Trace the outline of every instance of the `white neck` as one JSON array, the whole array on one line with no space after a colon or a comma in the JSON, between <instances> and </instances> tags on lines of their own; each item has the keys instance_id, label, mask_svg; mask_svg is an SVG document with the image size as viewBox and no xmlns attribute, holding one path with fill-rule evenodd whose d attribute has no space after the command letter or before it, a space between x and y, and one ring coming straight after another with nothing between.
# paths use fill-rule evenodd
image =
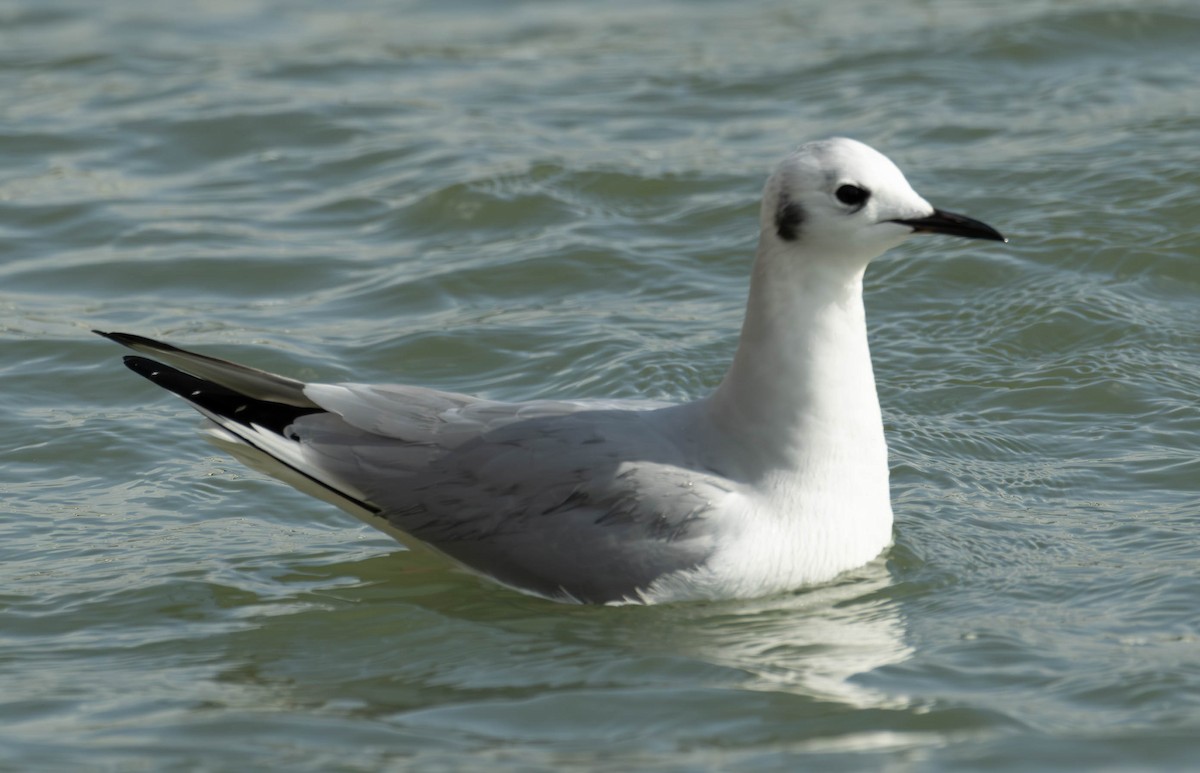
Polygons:
<instances>
[{"instance_id":1,"label":"white neck","mask_svg":"<svg viewBox=\"0 0 1200 773\"><path fill-rule=\"evenodd\" d=\"M746 451L746 476L769 488L823 490L835 497L887 498L887 455L868 344L861 285L866 262L833 261L802 255L776 241L762 239L754 269L746 315L734 361L724 379L708 402L715 424Z\"/></svg>"}]
</instances>

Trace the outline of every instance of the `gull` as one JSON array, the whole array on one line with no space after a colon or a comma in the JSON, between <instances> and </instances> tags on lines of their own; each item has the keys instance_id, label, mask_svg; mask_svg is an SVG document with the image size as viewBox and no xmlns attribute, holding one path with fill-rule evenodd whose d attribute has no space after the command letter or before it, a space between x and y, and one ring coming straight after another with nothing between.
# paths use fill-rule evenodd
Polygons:
<instances>
[{"instance_id":1,"label":"gull","mask_svg":"<svg viewBox=\"0 0 1200 773\"><path fill-rule=\"evenodd\" d=\"M407 385L307 383L126 333L94 331L142 354L124 357L129 369L181 397L205 416L208 437L241 461L337 506L415 549L430 548L473 572L527 594L576 603L650 603L759 597L818 584L872 561L892 542L888 455L868 344L861 280L870 261L914 234L933 233L1006 242L1002 234L980 221L935 208L913 190L893 161L858 140L835 138L803 144L779 164L763 189L758 243L743 326L731 366L711 395L683 404L626 400L547 400L504 402Z\"/></svg>"}]
</instances>

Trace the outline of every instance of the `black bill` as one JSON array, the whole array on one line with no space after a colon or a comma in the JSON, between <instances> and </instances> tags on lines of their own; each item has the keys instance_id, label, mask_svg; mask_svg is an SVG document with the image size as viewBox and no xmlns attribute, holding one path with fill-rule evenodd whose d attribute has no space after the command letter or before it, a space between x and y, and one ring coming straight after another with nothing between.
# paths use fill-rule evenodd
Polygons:
<instances>
[{"instance_id":1,"label":"black bill","mask_svg":"<svg viewBox=\"0 0 1200 773\"><path fill-rule=\"evenodd\" d=\"M935 209L933 213L927 217L911 219L899 219L891 221L911 227L915 233L923 232L944 234L963 237L993 240L1007 242L1006 238L992 227L980 221L958 214Z\"/></svg>"}]
</instances>

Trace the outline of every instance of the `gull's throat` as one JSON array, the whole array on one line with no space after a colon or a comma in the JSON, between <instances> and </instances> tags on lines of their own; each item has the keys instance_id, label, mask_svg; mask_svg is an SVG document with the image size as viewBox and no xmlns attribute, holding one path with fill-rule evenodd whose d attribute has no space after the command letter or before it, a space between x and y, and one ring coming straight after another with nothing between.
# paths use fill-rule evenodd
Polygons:
<instances>
[{"instance_id":1,"label":"gull's throat","mask_svg":"<svg viewBox=\"0 0 1200 773\"><path fill-rule=\"evenodd\" d=\"M747 313L732 366L710 401L715 422L740 437L761 469L746 471L752 479L771 471L817 476L849 485L886 486L886 449L869 350L862 294L862 270L836 272L817 267L797 268L798 261L760 252L752 282Z\"/></svg>"}]
</instances>

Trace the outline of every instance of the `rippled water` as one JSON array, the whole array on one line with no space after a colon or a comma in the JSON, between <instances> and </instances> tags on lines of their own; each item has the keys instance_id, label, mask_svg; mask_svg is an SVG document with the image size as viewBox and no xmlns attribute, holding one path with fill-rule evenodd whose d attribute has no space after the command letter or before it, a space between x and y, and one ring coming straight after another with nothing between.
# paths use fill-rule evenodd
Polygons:
<instances>
[{"instance_id":1,"label":"rippled water","mask_svg":"<svg viewBox=\"0 0 1200 773\"><path fill-rule=\"evenodd\" d=\"M738 770L1187 769L1200 759L1200 220L1200 12L1193 3L924 1L569 4L280 0L181 2L18 0L0 6L0 366L3 526L0 548L0 765L8 769L297 770ZM765 171L795 143L841 132L887 151L933 203L984 218L1013 238L1009 247L933 239L915 241L871 267L866 295L892 459L897 543L883 559L827 587L764 601L637 608L575 608L518 596L407 552L331 508L243 470L197 438L190 409L120 368L118 348L87 333L93 326L158 336L305 378L400 380L506 398L615 395L683 399L704 394L722 375L738 330Z\"/></svg>"}]
</instances>

